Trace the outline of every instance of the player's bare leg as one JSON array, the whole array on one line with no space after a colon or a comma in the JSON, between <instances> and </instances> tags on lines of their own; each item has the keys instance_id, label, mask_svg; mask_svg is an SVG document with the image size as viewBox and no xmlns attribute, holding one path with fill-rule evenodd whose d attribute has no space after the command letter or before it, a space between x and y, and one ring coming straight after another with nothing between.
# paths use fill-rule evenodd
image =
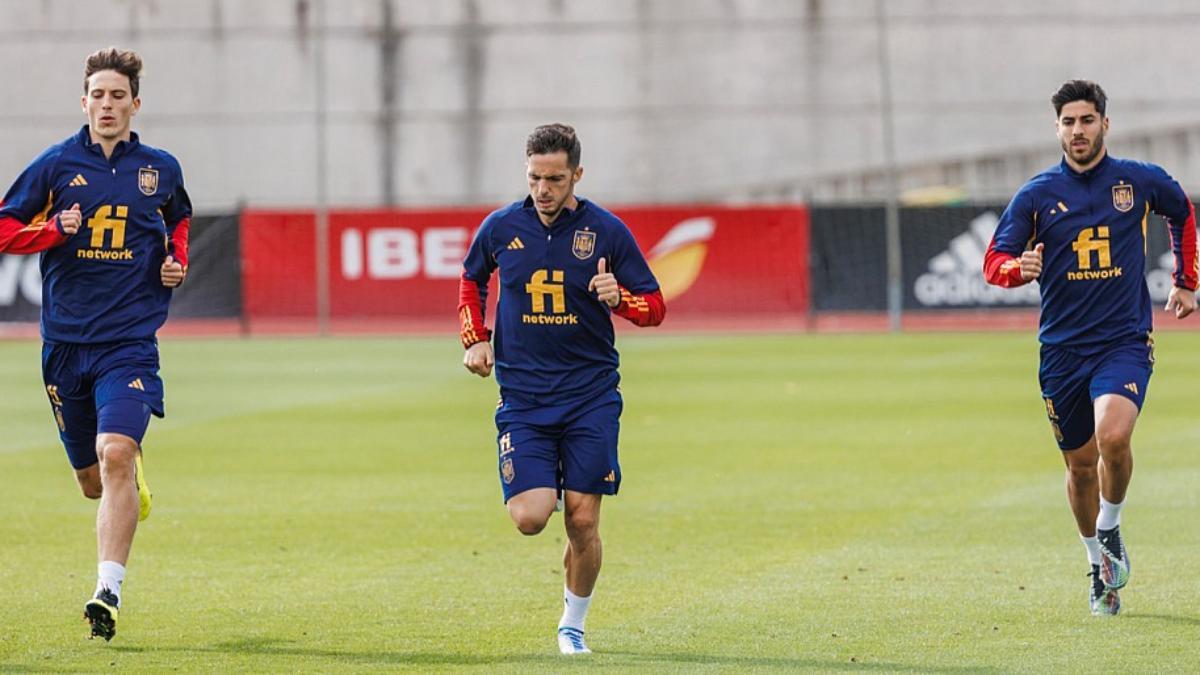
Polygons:
<instances>
[{"instance_id":1,"label":"player's bare leg","mask_svg":"<svg viewBox=\"0 0 1200 675\"><path fill-rule=\"evenodd\" d=\"M565 582L564 597L564 613L560 621L558 633L560 650L563 654L578 654L591 653L584 641L584 625L592 594L602 564L602 545L599 533L599 520L602 495L564 491L565 523L568 539L564 553Z\"/></svg>"},{"instance_id":2,"label":"player's bare leg","mask_svg":"<svg viewBox=\"0 0 1200 675\"><path fill-rule=\"evenodd\" d=\"M139 502L135 473L139 450L137 442L132 438L119 434L105 433L98 436L96 445L100 478L102 486L97 517L97 535L100 578L94 598L85 605L85 616L92 625L92 634L110 640L115 634L118 608L120 603L120 589L138 520Z\"/></svg>"},{"instance_id":3,"label":"player's bare leg","mask_svg":"<svg viewBox=\"0 0 1200 675\"><path fill-rule=\"evenodd\" d=\"M1138 413L1137 406L1128 398L1114 393L1098 397L1094 404L1096 424L1096 441L1099 448L1099 470L1101 495L1110 503L1119 504L1124 502L1133 467L1131 440Z\"/></svg>"},{"instance_id":4,"label":"player's bare leg","mask_svg":"<svg viewBox=\"0 0 1200 675\"><path fill-rule=\"evenodd\" d=\"M507 506L510 516L520 532L528 536L539 534L543 530L555 508L557 500L557 490L553 488L532 488L516 495L508 500Z\"/></svg>"},{"instance_id":5,"label":"player's bare leg","mask_svg":"<svg viewBox=\"0 0 1200 675\"><path fill-rule=\"evenodd\" d=\"M1085 445L1062 453L1066 467L1066 488L1068 500L1082 540L1086 548L1090 567L1088 584L1089 604L1092 614L1117 614L1121 605L1116 591L1108 589L1099 577L1103 558L1096 532L1096 519L1100 510L1099 501L1100 496L1098 466L1099 454L1095 435Z\"/></svg>"},{"instance_id":6,"label":"player's bare leg","mask_svg":"<svg viewBox=\"0 0 1200 675\"><path fill-rule=\"evenodd\" d=\"M1131 478L1133 466L1131 440L1138 413L1137 405L1126 397L1115 394L1107 394L1096 399L1094 405L1096 424L1096 439L1099 451L1099 479L1100 505L1096 526L1103 559L1101 566L1101 578L1109 589L1120 589L1129 581L1130 563L1120 532L1120 514Z\"/></svg>"},{"instance_id":7,"label":"player's bare leg","mask_svg":"<svg viewBox=\"0 0 1200 675\"><path fill-rule=\"evenodd\" d=\"M1066 490L1069 503L1081 536L1087 538L1095 537L1096 520L1099 512L1099 498L1100 494L1098 471L1099 455L1095 435L1084 445L1076 449L1061 452L1066 466Z\"/></svg>"}]
</instances>

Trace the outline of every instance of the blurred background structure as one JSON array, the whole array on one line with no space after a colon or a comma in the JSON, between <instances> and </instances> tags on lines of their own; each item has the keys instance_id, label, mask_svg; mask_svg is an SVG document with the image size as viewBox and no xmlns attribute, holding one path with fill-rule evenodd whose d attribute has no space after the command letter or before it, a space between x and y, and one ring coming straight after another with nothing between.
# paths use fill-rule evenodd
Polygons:
<instances>
[{"instance_id":1,"label":"blurred background structure","mask_svg":"<svg viewBox=\"0 0 1200 675\"><path fill-rule=\"evenodd\" d=\"M1191 46L1200 22L1200 4L1183 0L1133 4L1116 0L1009 0L254 0L5 0L0 3L0 52L10 69L9 104L0 111L0 177L14 177L32 157L85 122L78 103L85 55L110 44L137 49L145 59L141 113L134 123L146 142L169 149L181 159L198 214L229 215L258 210L313 212L318 296L337 280L337 264L349 255L324 210L475 208L462 224L471 229L487 209L522 196L524 136L538 123L563 120L579 128L587 174L578 191L609 205L729 205L804 209L803 275L804 312L888 308L887 293L849 268L826 279L849 299L832 303L819 274L839 262L816 257L824 250L860 249L859 269L880 267L894 308L921 309L916 276L934 272L929 255L898 250L910 237L892 238L892 259L886 255L882 211L869 209L824 236L821 209L876 207L893 198L914 207L962 204L989 207L956 217L930 255L946 252L957 232L987 239L973 219L1001 207L1021 183L1059 157L1049 96L1066 78L1096 79L1109 91L1112 153L1161 163L1192 192L1200 191L1200 80L1200 54ZM950 265L967 285L979 252ZM336 301L319 296L312 311L336 314ZM938 292L967 294L975 307L989 289ZM903 230L929 234L909 212ZM0 267L0 316L4 316L5 272ZM242 260L239 275L254 274L255 263ZM892 154L884 129L894 129Z\"/></svg>"}]
</instances>

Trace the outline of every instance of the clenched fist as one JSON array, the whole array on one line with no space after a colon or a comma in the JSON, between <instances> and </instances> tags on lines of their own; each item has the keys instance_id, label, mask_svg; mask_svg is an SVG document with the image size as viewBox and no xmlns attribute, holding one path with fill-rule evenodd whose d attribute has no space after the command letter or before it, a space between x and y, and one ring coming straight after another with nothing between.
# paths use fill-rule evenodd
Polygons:
<instances>
[{"instance_id":1,"label":"clenched fist","mask_svg":"<svg viewBox=\"0 0 1200 675\"><path fill-rule=\"evenodd\" d=\"M470 346L466 351L463 361L464 366L468 371L485 378L489 376L494 365L494 354L492 346L489 341L481 341Z\"/></svg>"},{"instance_id":2,"label":"clenched fist","mask_svg":"<svg viewBox=\"0 0 1200 675\"><path fill-rule=\"evenodd\" d=\"M82 216L79 203L74 203L69 210L65 210L59 213L57 219L57 225L61 232L66 235L72 235L76 233L81 225L82 221Z\"/></svg>"},{"instance_id":3,"label":"clenched fist","mask_svg":"<svg viewBox=\"0 0 1200 675\"><path fill-rule=\"evenodd\" d=\"M589 281L588 291L595 291L599 300L605 303L611 308L617 307L620 302L620 290L614 275L606 271L606 261L603 257L598 260L597 274Z\"/></svg>"},{"instance_id":4,"label":"clenched fist","mask_svg":"<svg viewBox=\"0 0 1200 675\"><path fill-rule=\"evenodd\" d=\"M1038 278L1042 271L1044 243L1038 243L1032 251L1024 251L1019 259L1021 276L1024 281L1029 281Z\"/></svg>"},{"instance_id":5,"label":"clenched fist","mask_svg":"<svg viewBox=\"0 0 1200 675\"><path fill-rule=\"evenodd\" d=\"M162 285L168 288L174 288L180 285L185 278L186 274L181 264L174 260L173 256L168 255L165 259L160 269L160 273Z\"/></svg>"}]
</instances>

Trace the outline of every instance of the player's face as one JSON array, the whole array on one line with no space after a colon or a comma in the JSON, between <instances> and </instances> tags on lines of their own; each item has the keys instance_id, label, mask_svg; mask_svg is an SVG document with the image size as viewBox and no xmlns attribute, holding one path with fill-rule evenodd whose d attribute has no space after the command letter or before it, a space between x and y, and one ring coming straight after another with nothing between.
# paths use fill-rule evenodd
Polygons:
<instances>
[{"instance_id":1,"label":"player's face","mask_svg":"<svg viewBox=\"0 0 1200 675\"><path fill-rule=\"evenodd\" d=\"M583 171L582 167L571 168L568 163L568 155L564 150L553 153L527 156L527 176L531 197L542 221L547 224L554 221L564 206L572 200L574 185L580 180Z\"/></svg>"},{"instance_id":2,"label":"player's face","mask_svg":"<svg viewBox=\"0 0 1200 675\"><path fill-rule=\"evenodd\" d=\"M89 77L87 91L82 98L83 111L87 114L91 132L94 137L110 140L128 140L131 120L140 108L140 98L131 96L131 89L128 77L113 70L102 70Z\"/></svg>"},{"instance_id":3,"label":"player's face","mask_svg":"<svg viewBox=\"0 0 1200 675\"><path fill-rule=\"evenodd\" d=\"M1104 149L1104 140L1108 127L1108 118L1101 115L1096 109L1093 103L1083 100L1066 103L1061 109L1056 125L1058 134L1063 151L1075 168L1090 168L1098 159Z\"/></svg>"}]
</instances>

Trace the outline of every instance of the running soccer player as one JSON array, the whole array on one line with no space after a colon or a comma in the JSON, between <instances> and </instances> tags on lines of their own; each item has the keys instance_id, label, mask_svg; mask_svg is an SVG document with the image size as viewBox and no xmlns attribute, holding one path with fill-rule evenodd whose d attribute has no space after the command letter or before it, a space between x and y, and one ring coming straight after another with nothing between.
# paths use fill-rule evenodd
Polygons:
<instances>
[{"instance_id":1,"label":"running soccer player","mask_svg":"<svg viewBox=\"0 0 1200 675\"><path fill-rule=\"evenodd\" d=\"M1093 614L1118 614L1121 604L1118 592L1130 579L1130 561L1119 526L1132 471L1131 436L1148 387L1154 361L1151 303L1145 276L1147 216L1152 211L1167 218L1175 260L1174 285L1165 307L1180 320L1195 311L1199 266L1194 208L1181 187L1160 166L1108 156L1104 140L1109 127L1104 90L1093 81L1068 80L1051 98L1064 159L1023 185L1005 210L984 260L984 275L990 284L1013 288L1037 279L1040 285L1041 303L1039 339L1042 344L1039 378L1047 413L1066 466L1067 497L1090 561L1089 602Z\"/></svg>"},{"instance_id":2,"label":"running soccer player","mask_svg":"<svg viewBox=\"0 0 1200 675\"><path fill-rule=\"evenodd\" d=\"M42 152L9 188L0 207L0 251L15 253L41 252L43 365L44 383L61 438L84 496L100 500L97 516L98 580L93 597L85 604L84 613L93 634L110 641L115 634L125 569L137 524L151 513L151 496L142 470L141 445L151 415L164 416L156 332L166 319L172 290L186 278L191 207L178 161L168 152L142 144L129 125L140 108L139 83L142 61L135 52L108 47L86 58L81 104L88 121L78 133Z\"/></svg>"},{"instance_id":3,"label":"running soccer player","mask_svg":"<svg viewBox=\"0 0 1200 675\"><path fill-rule=\"evenodd\" d=\"M562 654L590 654L584 639L585 620L601 565L600 512L602 495L616 495L622 479L617 452L619 420L622 408L612 313L641 326L657 326L665 316L665 304L658 284L628 228L618 218L595 203L575 196L574 189L583 174L580 142L572 127L560 124L539 125L526 140L526 162L529 196L490 214L481 225L466 256L460 288L461 341L466 350L463 363L470 372L486 378L495 367L502 400L496 412L499 475L508 512L521 534L540 534L562 499L566 528L564 608L556 636ZM500 276L494 350L483 318L488 282L498 268Z\"/></svg>"}]
</instances>

